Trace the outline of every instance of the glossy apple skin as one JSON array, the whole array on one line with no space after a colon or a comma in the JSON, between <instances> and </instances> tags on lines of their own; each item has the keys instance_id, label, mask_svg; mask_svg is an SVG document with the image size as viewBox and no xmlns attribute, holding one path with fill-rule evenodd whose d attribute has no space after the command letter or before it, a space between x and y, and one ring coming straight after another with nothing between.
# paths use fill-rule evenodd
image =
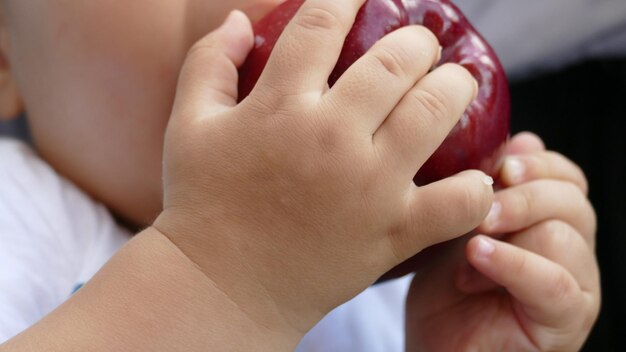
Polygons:
<instances>
[{"instance_id":1,"label":"glossy apple skin","mask_svg":"<svg viewBox=\"0 0 626 352\"><path fill-rule=\"evenodd\" d=\"M443 48L441 63L453 62L461 65L470 71L479 83L478 97L472 102L444 142L417 174L415 180L418 185L428 183L451 175L466 169L480 169L493 176L497 175L503 150L509 135L510 115L510 102L508 82L503 69L494 51L454 5L446 0L403 0L411 24L422 24L431 30L439 40Z\"/></svg>"},{"instance_id":2,"label":"glossy apple skin","mask_svg":"<svg viewBox=\"0 0 626 352\"><path fill-rule=\"evenodd\" d=\"M331 87L342 74L378 40L386 34L406 25L419 24L429 28L435 35L443 48L442 57L438 65L449 62L460 64L470 71L479 83L479 91L476 99L472 102L444 142L420 169L413 180L418 185L424 185L468 169L479 169L493 176L497 174L504 148L509 136L510 114L510 100L507 80L501 65L493 50L456 7L448 0L369 0L363 5L347 38L336 66L329 78L329 83ZM280 35L305 0L287 0L254 25L255 37L255 46L239 71L239 101L249 95L261 74ZM441 246L434 246L386 273L381 280L397 277L412 271L431 255L439 251Z\"/></svg>"},{"instance_id":3,"label":"glossy apple skin","mask_svg":"<svg viewBox=\"0 0 626 352\"><path fill-rule=\"evenodd\" d=\"M479 93L445 141L414 177L416 184L423 185L449 176L467 169L480 169L491 175L496 175L503 147L508 137L509 129L509 95L507 79L494 52L454 5L446 0L369 0L359 12L352 30L348 35L339 60L328 81L331 87L347 68L366 52L376 41L389 32L408 24L422 24L434 32L443 48L441 63L452 62L461 64L471 72L479 83ZM255 24L255 46L240 70L239 95L241 101L250 93L263 70L277 40L287 24L305 0L288 0Z\"/></svg>"}]
</instances>

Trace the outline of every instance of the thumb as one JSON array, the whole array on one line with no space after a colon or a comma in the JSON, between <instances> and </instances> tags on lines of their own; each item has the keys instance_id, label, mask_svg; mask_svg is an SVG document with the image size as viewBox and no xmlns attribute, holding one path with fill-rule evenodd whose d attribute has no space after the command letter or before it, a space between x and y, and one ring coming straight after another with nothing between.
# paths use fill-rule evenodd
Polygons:
<instances>
[{"instance_id":1,"label":"thumb","mask_svg":"<svg viewBox=\"0 0 626 352\"><path fill-rule=\"evenodd\" d=\"M238 67L242 65L253 46L254 38L252 27L250 21L244 13L236 10L231 12L223 24L215 30L201 39L190 49L180 74L173 111L173 119L189 119L197 117L207 117L236 105L238 92Z\"/></svg>"}]
</instances>

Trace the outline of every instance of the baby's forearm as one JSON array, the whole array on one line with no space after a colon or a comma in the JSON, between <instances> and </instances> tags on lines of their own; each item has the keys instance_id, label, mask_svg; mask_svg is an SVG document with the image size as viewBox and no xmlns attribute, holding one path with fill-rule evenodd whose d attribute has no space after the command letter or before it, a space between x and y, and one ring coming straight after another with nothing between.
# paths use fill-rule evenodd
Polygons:
<instances>
[{"instance_id":1,"label":"baby's forearm","mask_svg":"<svg viewBox=\"0 0 626 352\"><path fill-rule=\"evenodd\" d=\"M293 350L298 341L299 337L268 330L251 320L224 294L173 244L155 229L149 228L130 241L95 277L69 300L55 311L35 325L0 347L2 351L44 350L49 351L125 351L138 350L155 351L260 350L270 351Z\"/></svg>"}]
</instances>

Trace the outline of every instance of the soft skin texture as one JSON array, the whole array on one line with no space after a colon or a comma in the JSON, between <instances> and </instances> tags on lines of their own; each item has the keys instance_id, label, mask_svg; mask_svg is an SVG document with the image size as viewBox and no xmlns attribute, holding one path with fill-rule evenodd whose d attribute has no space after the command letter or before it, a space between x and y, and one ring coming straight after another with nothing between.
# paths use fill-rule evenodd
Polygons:
<instances>
[{"instance_id":1,"label":"soft skin texture","mask_svg":"<svg viewBox=\"0 0 626 352\"><path fill-rule=\"evenodd\" d=\"M233 12L224 26L198 41L190 50L182 69L164 145L164 210L149 229L134 239L64 306L5 346L9 349L104 350L116 349L149 350L238 350L281 351L294 349L299 339L330 310L364 290L389 268L426 247L455 237L480 224L488 212L493 199L492 180L479 171L468 171L423 187L416 187L411 180L417 169L440 144L476 94L476 85L470 73L458 65L445 65L429 72L440 46L432 34L422 27L409 27L386 36L329 90L326 82L363 0L308 0L286 30L255 91L237 106L237 69L254 44L250 21L240 12ZM112 115L95 128L80 121L81 116L60 114L50 126L59 131L38 130L40 134L63 134L71 145L73 124L79 124L93 138L99 138L98 148L111 148L132 161L138 161L121 136L131 132L128 142L141 139L128 123L118 126L128 116ZM85 70L85 79L91 82L103 67L82 62L80 66L61 67ZM88 27L89 21L79 17L75 20L88 28L74 41L94 32L106 37L113 34ZM141 170L144 183L161 178L160 168ZM132 62L133 44L122 54L98 52ZM99 89L93 98L95 104L118 91ZM57 2L77 11L98 5ZM370 114L364 119L353 107L370 105ZM437 91L441 104L434 107L426 102ZM106 175L120 181L130 170L115 169L121 174ZM91 155L106 163L108 153ZM116 60L109 57L103 61L115 67ZM106 136L105 126L116 127ZM127 66L141 72L144 66ZM97 62L90 50L83 52ZM76 47L91 46L87 40ZM153 155L159 161L160 148ZM106 108L117 111L118 104Z\"/></svg>"},{"instance_id":2,"label":"soft skin texture","mask_svg":"<svg viewBox=\"0 0 626 352\"><path fill-rule=\"evenodd\" d=\"M282 0L250 0L204 1L200 0L158 1L145 0L127 1L3 0L0 9L2 16L0 66L0 100L2 117L16 116L21 107L25 105L34 140L39 152L53 167L121 216L138 225L149 225L161 210L162 182L161 178L163 135L171 110L178 74L186 54L192 44L221 23L231 9L242 8L252 17L259 17Z\"/></svg>"},{"instance_id":3,"label":"soft skin texture","mask_svg":"<svg viewBox=\"0 0 626 352\"><path fill-rule=\"evenodd\" d=\"M362 1L313 0L305 3L279 40L265 70L254 90L242 103L237 104L237 71L253 44L251 28L234 32L219 31L217 35L229 35L230 43L217 36L196 43L183 67L176 101L165 142L165 209L154 225L170 239L255 320L264 325L288 327L303 334L333 308L358 294L380 276L379 268L388 269L426 247L460 235L481 222L492 201L492 180L480 171L468 171L420 188L411 181L416 171L443 140L476 94L474 78L461 66L449 64L428 72L438 53L438 42L431 32L420 26L405 27L383 38L329 89L327 82ZM434 94L439 94L446 109L428 108L425 102ZM238 48L230 44L234 39L242 45ZM363 108L370 112L364 119Z\"/></svg>"},{"instance_id":4,"label":"soft skin texture","mask_svg":"<svg viewBox=\"0 0 626 352\"><path fill-rule=\"evenodd\" d=\"M560 154L546 150L539 138L525 132L512 139L500 177L506 188L496 193L491 212L478 229L479 233L487 234L459 240L435 261L422 268L414 278L407 301L407 351L481 351L485 350L546 351L576 351L580 349L598 315L600 302L599 272L594 253L596 221L594 212L587 198L587 182L579 167Z\"/></svg>"},{"instance_id":5,"label":"soft skin texture","mask_svg":"<svg viewBox=\"0 0 626 352\"><path fill-rule=\"evenodd\" d=\"M231 7L249 5L252 1L100 2L4 0L2 4L0 113L5 118L26 107L39 152L58 170L120 214L138 224L148 224L159 213L156 223L130 242L83 289L53 314L0 348L9 351L44 350L207 350L291 351L303 334L331 309L359 293L391 267L428 246L458 236L481 224L493 201L492 189L482 173L469 171L422 188L412 185L412 176L449 131L477 91L467 71L450 64L428 72L437 55L438 42L422 27L405 28L386 37L330 90L325 84L362 0L310 0L286 32L256 91L240 105L236 105L237 69L252 46L251 24L238 12L223 27L197 42L186 58L165 143L163 137L173 104L177 77L190 45L213 28ZM585 205L586 182L569 162L540 148L526 151L531 171L519 180L506 166L502 177L511 187L495 196L504 205L495 225L485 221L480 228L485 234L520 233L506 240L517 247L490 240L495 249L490 256L477 256L483 237L471 240L466 250L470 262L483 276L454 281L455 294L476 295L492 308L504 300L517 310L494 310L506 322L490 340L483 337L496 330L456 330L437 336L446 327L467 327L467 315L448 310L444 320L432 319L432 307L450 307L442 281L453 277L461 265L424 267L432 280L416 283L409 299L410 349L418 343L443 350L461 350L477 340L489 344L485 349L514 346L542 349L573 349L580 346L597 312L597 274L593 252L594 213ZM557 187L561 187L566 207L539 198L534 208L517 208L514 194L538 195L537 189ZM424 109L434 89L442 96L442 109ZM161 213L162 150L164 149L165 211ZM559 290L523 290L530 281ZM547 186L529 187L534 179L547 179ZM582 265L567 261L571 251ZM365 120L355 106L370 112ZM528 257L526 267L513 260ZM516 340L498 341L500 336L512 336ZM512 292L504 295L495 282ZM263 5L249 12L262 14ZM494 288L500 297L488 295ZM559 251L565 243L570 251Z\"/></svg>"}]
</instances>

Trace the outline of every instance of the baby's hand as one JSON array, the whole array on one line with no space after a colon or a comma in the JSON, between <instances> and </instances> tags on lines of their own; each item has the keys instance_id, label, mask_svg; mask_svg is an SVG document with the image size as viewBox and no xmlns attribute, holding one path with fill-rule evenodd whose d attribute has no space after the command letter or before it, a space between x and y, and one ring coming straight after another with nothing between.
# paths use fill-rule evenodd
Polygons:
<instances>
[{"instance_id":1,"label":"baby's hand","mask_svg":"<svg viewBox=\"0 0 626 352\"><path fill-rule=\"evenodd\" d=\"M510 351L514 350L545 351L573 351L581 348L599 312L600 294L598 268L594 254L595 214L586 196L587 184L584 175L576 165L561 155L546 151L538 138L530 134L520 134L511 141L501 176L502 181L507 188L496 193L492 210L477 231L498 239L478 235L467 243L464 260L464 241L458 241L441 260L441 265L433 264L429 270L416 276L409 294L407 312L408 350L433 351Z\"/></svg>"},{"instance_id":2,"label":"baby's hand","mask_svg":"<svg viewBox=\"0 0 626 352\"><path fill-rule=\"evenodd\" d=\"M181 74L178 92L165 143L164 178L165 192L164 211L153 225L179 247L239 309L265 329L299 335L308 330L331 309L359 293L390 268L428 246L452 238L477 226L488 212L493 196L488 177L478 171L466 172L425 187L416 187L411 180L419 168L442 142L478 90L471 75L458 65L444 65L430 72L440 49L435 37L426 28L414 26L399 29L378 42L373 49L351 67L330 90L327 81L342 48L343 42L364 0L312 0L306 1L279 41L253 93L237 106L237 71L254 43L250 22L241 13L233 13L222 27L196 44L191 50Z\"/></svg>"}]
</instances>

